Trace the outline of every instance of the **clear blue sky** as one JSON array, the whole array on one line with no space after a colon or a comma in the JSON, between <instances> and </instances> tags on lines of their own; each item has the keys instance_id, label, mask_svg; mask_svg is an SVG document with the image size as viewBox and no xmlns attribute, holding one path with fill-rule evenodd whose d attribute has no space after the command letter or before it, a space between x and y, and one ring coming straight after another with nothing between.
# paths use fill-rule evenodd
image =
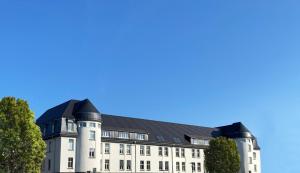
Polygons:
<instances>
[{"instance_id":1,"label":"clear blue sky","mask_svg":"<svg viewBox=\"0 0 300 173\"><path fill-rule=\"evenodd\" d=\"M50 1L46 2L36 1L24 1L0 1L0 97L13 96L27 99L37 118L47 109L72 98L77 99L90 98L101 112L143 118L200 125L213 127L241 121L257 136L262 150L263 173L299 173L300 137L299 139L300 106L300 2L287 0L281 1L245 0L169 1Z\"/></svg>"}]
</instances>

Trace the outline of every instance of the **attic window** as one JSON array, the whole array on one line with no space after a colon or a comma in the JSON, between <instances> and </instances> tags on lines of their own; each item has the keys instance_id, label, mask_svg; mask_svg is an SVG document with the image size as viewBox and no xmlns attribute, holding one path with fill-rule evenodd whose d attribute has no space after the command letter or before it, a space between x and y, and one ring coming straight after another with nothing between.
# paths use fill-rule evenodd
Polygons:
<instances>
[{"instance_id":1,"label":"attic window","mask_svg":"<svg viewBox=\"0 0 300 173\"><path fill-rule=\"evenodd\" d=\"M191 144L198 145L209 145L209 140L199 139L191 138Z\"/></svg>"},{"instance_id":2,"label":"attic window","mask_svg":"<svg viewBox=\"0 0 300 173\"><path fill-rule=\"evenodd\" d=\"M70 121L68 121L67 126L67 131L70 132L74 132L74 123Z\"/></svg>"}]
</instances>

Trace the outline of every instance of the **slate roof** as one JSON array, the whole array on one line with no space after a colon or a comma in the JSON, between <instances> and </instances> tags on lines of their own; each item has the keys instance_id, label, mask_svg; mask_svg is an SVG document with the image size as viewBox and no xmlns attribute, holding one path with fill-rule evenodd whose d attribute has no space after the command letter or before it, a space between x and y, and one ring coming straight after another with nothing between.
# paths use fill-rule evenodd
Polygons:
<instances>
[{"instance_id":1,"label":"slate roof","mask_svg":"<svg viewBox=\"0 0 300 173\"><path fill-rule=\"evenodd\" d=\"M199 126L189 125L174 123L142 119L119 116L112 115L102 114L102 130L112 130L123 131L125 130L135 132L139 132L141 133L146 132L149 136L148 142L153 143L176 144L187 145L191 144L187 137L193 137L189 135L192 134L197 136L201 139L209 139L215 137L218 133L218 129L216 128L203 127Z\"/></svg>"},{"instance_id":2,"label":"slate roof","mask_svg":"<svg viewBox=\"0 0 300 173\"><path fill-rule=\"evenodd\" d=\"M174 123L150 120L135 118L105 114L101 114L94 105L87 99L81 101L77 100L70 100L52 108L48 110L42 115L37 119L37 124L41 126L58 119L65 118L76 120L78 118L77 114L80 114L82 119L82 113L94 113L86 117L93 117L95 113L98 117L101 115L101 119L97 119L102 122L102 129L107 130L124 131L131 132L144 133L148 134L148 141L138 141L141 142L145 142L159 144L178 145L191 146L190 138L204 139L208 139L219 136L224 136L233 138L240 137L245 133L251 133L242 123L238 122L231 125L211 128L207 127ZM117 142L121 139L105 138L101 138L104 140ZM255 140L255 147L259 149L256 139ZM253 135L253 140L255 137Z\"/></svg>"}]
</instances>

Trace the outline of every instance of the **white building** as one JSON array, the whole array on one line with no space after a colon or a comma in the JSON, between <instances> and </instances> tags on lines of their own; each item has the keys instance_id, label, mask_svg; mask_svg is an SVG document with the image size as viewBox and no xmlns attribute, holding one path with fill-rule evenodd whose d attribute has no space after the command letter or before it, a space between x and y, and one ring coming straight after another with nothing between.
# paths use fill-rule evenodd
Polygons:
<instances>
[{"instance_id":1,"label":"white building","mask_svg":"<svg viewBox=\"0 0 300 173\"><path fill-rule=\"evenodd\" d=\"M212 128L197 126L172 123L141 119L101 114L88 99L80 101L76 100L71 100L47 110L37 121L42 131L44 140L47 144L47 153L42 168L42 173L65 172L80 172L139 173L191 173L195 172L204 173L204 150L209 144L209 140L215 137L224 136L235 139L241 156L241 168L240 173L261 173L260 154L260 149L255 138L244 125L240 123L236 123L226 126Z\"/></svg>"}]
</instances>

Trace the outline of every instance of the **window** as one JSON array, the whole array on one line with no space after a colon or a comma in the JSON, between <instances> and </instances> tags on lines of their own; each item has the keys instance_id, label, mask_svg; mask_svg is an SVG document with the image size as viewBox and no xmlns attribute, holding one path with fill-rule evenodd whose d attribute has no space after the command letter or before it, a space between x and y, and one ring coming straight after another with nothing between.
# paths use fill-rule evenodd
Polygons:
<instances>
[{"instance_id":1,"label":"window","mask_svg":"<svg viewBox=\"0 0 300 173\"><path fill-rule=\"evenodd\" d=\"M204 145L208 146L209 144L209 140L198 139L192 138L191 140L191 144L200 145Z\"/></svg>"},{"instance_id":2,"label":"window","mask_svg":"<svg viewBox=\"0 0 300 173\"><path fill-rule=\"evenodd\" d=\"M109 143L105 143L105 154L109 154L110 152L110 144Z\"/></svg>"},{"instance_id":3,"label":"window","mask_svg":"<svg viewBox=\"0 0 300 173\"><path fill-rule=\"evenodd\" d=\"M110 137L110 132L108 131L103 130L102 133L102 137Z\"/></svg>"},{"instance_id":4,"label":"window","mask_svg":"<svg viewBox=\"0 0 300 173\"><path fill-rule=\"evenodd\" d=\"M120 148L119 153L123 155L124 153L124 144L120 144Z\"/></svg>"},{"instance_id":5,"label":"window","mask_svg":"<svg viewBox=\"0 0 300 173\"><path fill-rule=\"evenodd\" d=\"M249 157L249 164L252 164L252 157Z\"/></svg>"},{"instance_id":6,"label":"window","mask_svg":"<svg viewBox=\"0 0 300 173\"><path fill-rule=\"evenodd\" d=\"M51 152L51 141L49 141L48 148L48 152Z\"/></svg>"},{"instance_id":7,"label":"window","mask_svg":"<svg viewBox=\"0 0 300 173\"><path fill-rule=\"evenodd\" d=\"M129 135L128 132L118 132L118 138L125 139L129 139Z\"/></svg>"},{"instance_id":8,"label":"window","mask_svg":"<svg viewBox=\"0 0 300 173\"><path fill-rule=\"evenodd\" d=\"M176 157L179 157L179 148L176 148Z\"/></svg>"},{"instance_id":9,"label":"window","mask_svg":"<svg viewBox=\"0 0 300 173\"><path fill-rule=\"evenodd\" d=\"M69 146L68 150L71 151L75 150L74 149L74 139L69 139Z\"/></svg>"},{"instance_id":10,"label":"window","mask_svg":"<svg viewBox=\"0 0 300 173\"><path fill-rule=\"evenodd\" d=\"M80 124L80 127L86 127L86 122L80 122L79 126Z\"/></svg>"},{"instance_id":11,"label":"window","mask_svg":"<svg viewBox=\"0 0 300 173\"><path fill-rule=\"evenodd\" d=\"M150 161L147 161L147 171L150 171L151 170L151 166Z\"/></svg>"},{"instance_id":12,"label":"window","mask_svg":"<svg viewBox=\"0 0 300 173\"><path fill-rule=\"evenodd\" d=\"M145 140L145 134L139 134L138 132L137 137L137 139L140 140Z\"/></svg>"},{"instance_id":13,"label":"window","mask_svg":"<svg viewBox=\"0 0 300 173\"><path fill-rule=\"evenodd\" d=\"M120 160L119 164L119 168L122 172L124 169L124 160Z\"/></svg>"},{"instance_id":14,"label":"window","mask_svg":"<svg viewBox=\"0 0 300 173\"><path fill-rule=\"evenodd\" d=\"M142 144L140 147L140 155L144 155L145 154L144 151L144 146Z\"/></svg>"},{"instance_id":15,"label":"window","mask_svg":"<svg viewBox=\"0 0 300 173\"><path fill-rule=\"evenodd\" d=\"M109 170L110 168L109 164L110 166L109 161L110 160L105 160L105 167L104 165L105 170Z\"/></svg>"},{"instance_id":16,"label":"window","mask_svg":"<svg viewBox=\"0 0 300 173\"><path fill-rule=\"evenodd\" d=\"M67 131L70 132L74 132L74 123L72 122L68 122L67 125Z\"/></svg>"},{"instance_id":17,"label":"window","mask_svg":"<svg viewBox=\"0 0 300 173\"><path fill-rule=\"evenodd\" d=\"M126 152L129 156L131 153L131 145L127 145L127 149Z\"/></svg>"},{"instance_id":18,"label":"window","mask_svg":"<svg viewBox=\"0 0 300 173\"><path fill-rule=\"evenodd\" d=\"M98 128L101 129L101 125L102 124L98 123Z\"/></svg>"},{"instance_id":19,"label":"window","mask_svg":"<svg viewBox=\"0 0 300 173\"><path fill-rule=\"evenodd\" d=\"M253 160L256 160L256 154L257 153L253 152Z\"/></svg>"},{"instance_id":20,"label":"window","mask_svg":"<svg viewBox=\"0 0 300 173\"><path fill-rule=\"evenodd\" d=\"M144 161L140 161L140 170L144 170Z\"/></svg>"},{"instance_id":21,"label":"window","mask_svg":"<svg viewBox=\"0 0 300 173\"><path fill-rule=\"evenodd\" d=\"M200 149L197 149L197 157L200 158Z\"/></svg>"},{"instance_id":22,"label":"window","mask_svg":"<svg viewBox=\"0 0 300 173\"><path fill-rule=\"evenodd\" d=\"M93 173L96 173L97 171L97 169L95 168L93 168Z\"/></svg>"},{"instance_id":23,"label":"window","mask_svg":"<svg viewBox=\"0 0 300 173\"><path fill-rule=\"evenodd\" d=\"M185 157L185 149L183 148L181 148L181 157Z\"/></svg>"},{"instance_id":24,"label":"window","mask_svg":"<svg viewBox=\"0 0 300 173\"><path fill-rule=\"evenodd\" d=\"M159 161L159 170L162 171L163 169L163 162L161 161Z\"/></svg>"},{"instance_id":25,"label":"window","mask_svg":"<svg viewBox=\"0 0 300 173\"><path fill-rule=\"evenodd\" d=\"M50 172L51 168L51 160L49 158L48 163L48 169Z\"/></svg>"},{"instance_id":26,"label":"window","mask_svg":"<svg viewBox=\"0 0 300 173\"><path fill-rule=\"evenodd\" d=\"M248 147L248 151L251 152L251 145L249 143Z\"/></svg>"},{"instance_id":27,"label":"window","mask_svg":"<svg viewBox=\"0 0 300 173\"><path fill-rule=\"evenodd\" d=\"M162 156L162 147L159 147L158 155L161 156Z\"/></svg>"},{"instance_id":28,"label":"window","mask_svg":"<svg viewBox=\"0 0 300 173\"><path fill-rule=\"evenodd\" d=\"M43 160L42 165L42 169L44 172L45 168L45 160Z\"/></svg>"},{"instance_id":29,"label":"window","mask_svg":"<svg viewBox=\"0 0 300 173\"><path fill-rule=\"evenodd\" d=\"M167 156L168 156L168 147L164 147L164 155Z\"/></svg>"},{"instance_id":30,"label":"window","mask_svg":"<svg viewBox=\"0 0 300 173\"><path fill-rule=\"evenodd\" d=\"M201 172L201 163L197 163L197 171L200 172Z\"/></svg>"},{"instance_id":31,"label":"window","mask_svg":"<svg viewBox=\"0 0 300 173\"><path fill-rule=\"evenodd\" d=\"M51 126L51 132L54 133L54 123L52 123Z\"/></svg>"},{"instance_id":32,"label":"window","mask_svg":"<svg viewBox=\"0 0 300 173\"><path fill-rule=\"evenodd\" d=\"M96 123L89 123L89 127L96 127Z\"/></svg>"},{"instance_id":33,"label":"window","mask_svg":"<svg viewBox=\"0 0 300 173\"><path fill-rule=\"evenodd\" d=\"M192 168L192 172L196 171L195 170L195 162L192 162L192 166L191 164Z\"/></svg>"},{"instance_id":34,"label":"window","mask_svg":"<svg viewBox=\"0 0 300 173\"><path fill-rule=\"evenodd\" d=\"M73 159L74 158L70 157L68 159L68 168L73 168Z\"/></svg>"},{"instance_id":35,"label":"window","mask_svg":"<svg viewBox=\"0 0 300 173\"><path fill-rule=\"evenodd\" d=\"M180 171L180 163L178 162L176 162L176 171Z\"/></svg>"},{"instance_id":36,"label":"window","mask_svg":"<svg viewBox=\"0 0 300 173\"><path fill-rule=\"evenodd\" d=\"M89 153L89 157L91 158L95 158L95 148L90 148Z\"/></svg>"},{"instance_id":37,"label":"window","mask_svg":"<svg viewBox=\"0 0 300 173\"><path fill-rule=\"evenodd\" d=\"M127 160L127 170L131 170L131 160Z\"/></svg>"},{"instance_id":38,"label":"window","mask_svg":"<svg viewBox=\"0 0 300 173\"><path fill-rule=\"evenodd\" d=\"M169 169L169 162L167 161L165 161L165 171L168 171Z\"/></svg>"},{"instance_id":39,"label":"window","mask_svg":"<svg viewBox=\"0 0 300 173\"><path fill-rule=\"evenodd\" d=\"M254 168L254 172L257 172L257 165L255 163Z\"/></svg>"},{"instance_id":40,"label":"window","mask_svg":"<svg viewBox=\"0 0 300 173\"><path fill-rule=\"evenodd\" d=\"M151 155L151 151L150 146L146 146L146 155L150 156Z\"/></svg>"},{"instance_id":41,"label":"window","mask_svg":"<svg viewBox=\"0 0 300 173\"><path fill-rule=\"evenodd\" d=\"M186 165L185 167L185 162L182 162L182 171L185 172L186 168L185 169Z\"/></svg>"},{"instance_id":42,"label":"window","mask_svg":"<svg viewBox=\"0 0 300 173\"><path fill-rule=\"evenodd\" d=\"M192 149L192 157L195 158L195 149Z\"/></svg>"},{"instance_id":43,"label":"window","mask_svg":"<svg viewBox=\"0 0 300 173\"><path fill-rule=\"evenodd\" d=\"M95 131L92 131L91 129L89 136L89 140L95 140Z\"/></svg>"}]
</instances>

